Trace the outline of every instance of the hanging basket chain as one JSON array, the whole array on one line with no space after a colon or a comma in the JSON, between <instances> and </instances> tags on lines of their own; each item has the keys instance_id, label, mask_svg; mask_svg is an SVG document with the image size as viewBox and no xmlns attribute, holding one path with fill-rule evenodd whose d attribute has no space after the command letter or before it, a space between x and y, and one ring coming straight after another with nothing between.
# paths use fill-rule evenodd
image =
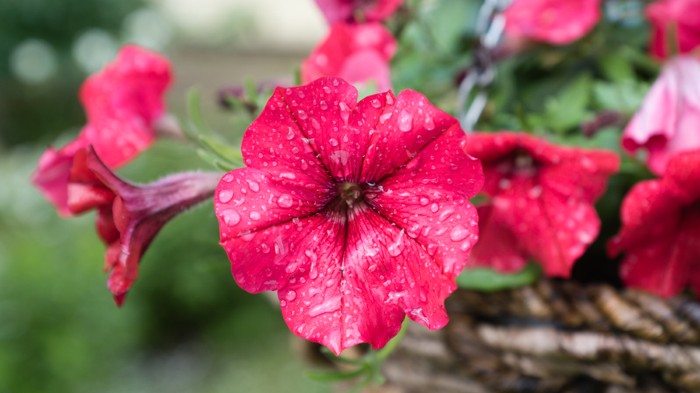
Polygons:
<instances>
[{"instance_id":1,"label":"hanging basket chain","mask_svg":"<svg viewBox=\"0 0 700 393\"><path fill-rule=\"evenodd\" d=\"M510 5L512 0L485 0L479 11L476 27L476 33L478 40L474 52L473 61L460 84L457 97L457 109L462 128L468 133L472 132L475 125L479 119L488 101L487 89L494 81L496 74L496 59L495 52L502 38L505 27L505 17L502 12Z\"/></svg>"}]
</instances>

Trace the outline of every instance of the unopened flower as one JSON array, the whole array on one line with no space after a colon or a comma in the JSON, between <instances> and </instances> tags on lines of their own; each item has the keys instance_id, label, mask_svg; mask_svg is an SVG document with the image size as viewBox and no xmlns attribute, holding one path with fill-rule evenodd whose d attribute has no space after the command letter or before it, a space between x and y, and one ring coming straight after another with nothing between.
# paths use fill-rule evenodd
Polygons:
<instances>
[{"instance_id":1,"label":"unopened flower","mask_svg":"<svg viewBox=\"0 0 700 393\"><path fill-rule=\"evenodd\" d=\"M95 209L97 213L97 232L107 246L105 257L105 269L109 271L108 287L114 297L116 304L121 305L126 294L137 277L138 266L145 251L162 227L174 217L195 205L212 197L221 175L217 173L188 172L171 175L145 185L136 185L123 180L113 173L99 157L92 148L79 150L75 156L68 186L68 207L71 213L78 214Z\"/></svg>"},{"instance_id":2,"label":"unopened flower","mask_svg":"<svg viewBox=\"0 0 700 393\"><path fill-rule=\"evenodd\" d=\"M155 140L157 123L163 115L164 110L163 95L172 80L169 62L160 56L132 45L122 48L115 61L87 79L81 87L80 99L85 110L88 121L77 138L61 149L48 148L39 160L38 167L31 180L50 202L54 204L60 213L66 215L70 214L67 204L67 186L73 158L77 151L91 145L109 167L117 167L127 162L149 146Z\"/></svg>"},{"instance_id":3,"label":"unopened flower","mask_svg":"<svg viewBox=\"0 0 700 393\"><path fill-rule=\"evenodd\" d=\"M689 53L700 46L700 0L657 0L650 4L646 11L647 17L652 25L652 33L650 49L652 54L660 59L667 58L679 53Z\"/></svg>"},{"instance_id":4,"label":"unopened flower","mask_svg":"<svg viewBox=\"0 0 700 393\"><path fill-rule=\"evenodd\" d=\"M622 145L628 152L635 152L639 149L645 149L647 166L655 173L659 175L663 174L667 163L671 156L681 151L690 150L700 148L700 59L692 56L679 56L669 61L645 98L642 106L632 119L624 131Z\"/></svg>"},{"instance_id":5,"label":"unopened flower","mask_svg":"<svg viewBox=\"0 0 700 393\"><path fill-rule=\"evenodd\" d=\"M301 77L303 83L308 83L325 76L336 76L346 80L351 83L374 83L379 91L385 91L391 88L391 84L389 62L396 50L396 41L390 32L380 24L376 23L361 24L357 25L342 23L332 25L328 36L309 56L301 65Z\"/></svg>"},{"instance_id":6,"label":"unopened flower","mask_svg":"<svg viewBox=\"0 0 700 393\"><path fill-rule=\"evenodd\" d=\"M464 153L465 136L456 119L432 106L422 94L407 90L396 96L389 92L369 96L357 103L358 90L339 78L323 78L299 88L277 88L259 117L247 129L241 145L246 167L226 173L216 191L215 208L220 226L221 244L228 253L235 281L248 292L277 291L284 319L295 334L327 346L336 354L357 343L368 342L375 348L383 347L399 330L405 315L434 330L443 327L448 321L443 302L456 287L455 279L467 262L470 250L477 239L477 214L469 199L482 187L483 177L479 161Z\"/></svg>"},{"instance_id":7,"label":"unopened flower","mask_svg":"<svg viewBox=\"0 0 700 393\"><path fill-rule=\"evenodd\" d=\"M638 183L624 199L621 212L622 228L618 234L609 244L610 255L625 254L621 268L622 279L628 285L646 290L667 297L677 294L688 286L700 293L700 231L700 150L678 153L669 162L663 178Z\"/></svg>"},{"instance_id":8,"label":"unopened flower","mask_svg":"<svg viewBox=\"0 0 700 393\"><path fill-rule=\"evenodd\" d=\"M475 264L488 266L503 272L510 272L523 268L530 258L541 264L545 273L550 276L568 277L574 263L599 234L600 222L593 204L604 192L609 176L617 171L619 166L619 157L611 152L599 150L587 150L557 146L529 135L510 132L473 134L468 141L467 152L482 161L486 180L483 191L489 201L478 208L480 219L480 240L471 255Z\"/></svg>"},{"instance_id":9,"label":"unopened flower","mask_svg":"<svg viewBox=\"0 0 700 393\"><path fill-rule=\"evenodd\" d=\"M361 23L372 22L379 22L389 18L403 2L403 0L316 0L317 5L321 10L329 24L333 24L339 22L345 22L350 23L357 22Z\"/></svg>"},{"instance_id":10,"label":"unopened flower","mask_svg":"<svg viewBox=\"0 0 700 393\"><path fill-rule=\"evenodd\" d=\"M513 39L529 39L557 45L569 44L579 39L588 33L596 25L600 18L601 0L514 0L505 12L506 22L505 33Z\"/></svg>"}]
</instances>

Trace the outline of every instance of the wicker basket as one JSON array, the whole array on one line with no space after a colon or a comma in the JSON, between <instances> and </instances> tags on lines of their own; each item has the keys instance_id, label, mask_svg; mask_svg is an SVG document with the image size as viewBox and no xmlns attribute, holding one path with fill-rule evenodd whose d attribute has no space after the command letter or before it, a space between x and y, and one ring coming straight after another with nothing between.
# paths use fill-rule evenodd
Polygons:
<instances>
[{"instance_id":1,"label":"wicker basket","mask_svg":"<svg viewBox=\"0 0 700 393\"><path fill-rule=\"evenodd\" d=\"M411 324L406 336L394 354L386 361L384 371L388 384L370 391L392 393L440 392L448 393L523 392L700 392L700 304L687 298L662 299L646 293L632 290L619 291L608 286L583 286L569 281L563 282L544 280L530 287L492 293L458 290L446 303L452 320L444 330L432 332L416 324Z\"/></svg>"}]
</instances>

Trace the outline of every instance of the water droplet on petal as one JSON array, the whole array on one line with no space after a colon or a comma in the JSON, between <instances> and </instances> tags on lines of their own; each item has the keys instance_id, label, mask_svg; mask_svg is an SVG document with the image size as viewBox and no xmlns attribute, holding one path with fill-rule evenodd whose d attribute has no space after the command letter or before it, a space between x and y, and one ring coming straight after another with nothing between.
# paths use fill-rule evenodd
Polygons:
<instances>
[{"instance_id":1,"label":"water droplet on petal","mask_svg":"<svg viewBox=\"0 0 700 393\"><path fill-rule=\"evenodd\" d=\"M311 121L312 127L317 130L320 130L321 126L319 122L314 118L312 118Z\"/></svg>"},{"instance_id":2,"label":"water droplet on petal","mask_svg":"<svg viewBox=\"0 0 700 393\"><path fill-rule=\"evenodd\" d=\"M247 180L248 185L251 191L256 192L260 191L260 187L258 183L252 180Z\"/></svg>"},{"instance_id":3,"label":"water droplet on petal","mask_svg":"<svg viewBox=\"0 0 700 393\"><path fill-rule=\"evenodd\" d=\"M307 113L303 110L298 110L298 117L300 120L304 120L308 118L308 117Z\"/></svg>"},{"instance_id":4,"label":"water droplet on petal","mask_svg":"<svg viewBox=\"0 0 700 393\"><path fill-rule=\"evenodd\" d=\"M432 116L428 115L425 118L424 122L424 126L426 130L431 131L435 128L435 125Z\"/></svg>"},{"instance_id":5,"label":"water droplet on petal","mask_svg":"<svg viewBox=\"0 0 700 393\"><path fill-rule=\"evenodd\" d=\"M348 105L344 102L340 102L339 104L340 110L340 114L342 121L343 119L344 124L348 123L350 113L350 109Z\"/></svg>"},{"instance_id":6,"label":"water droplet on petal","mask_svg":"<svg viewBox=\"0 0 700 393\"><path fill-rule=\"evenodd\" d=\"M388 252L390 256L396 257L400 255L403 249L403 238L404 230L401 230L401 231L393 243L390 244L387 249Z\"/></svg>"},{"instance_id":7,"label":"water droplet on petal","mask_svg":"<svg viewBox=\"0 0 700 393\"><path fill-rule=\"evenodd\" d=\"M221 179L225 182L231 182L233 180L234 176L232 174L228 173Z\"/></svg>"},{"instance_id":8,"label":"water droplet on petal","mask_svg":"<svg viewBox=\"0 0 700 393\"><path fill-rule=\"evenodd\" d=\"M261 247L261 251L265 254L269 253L271 250L270 246L263 242L260 246Z\"/></svg>"},{"instance_id":9,"label":"water droplet on petal","mask_svg":"<svg viewBox=\"0 0 700 393\"><path fill-rule=\"evenodd\" d=\"M294 301L292 300L296 299L296 292L293 290L289 290L291 291L287 292L286 296L285 296L288 301Z\"/></svg>"},{"instance_id":10,"label":"water droplet on petal","mask_svg":"<svg viewBox=\"0 0 700 393\"><path fill-rule=\"evenodd\" d=\"M470 233L465 227L461 225L458 225L454 227L450 233L450 239L453 241L457 242L466 239L470 234Z\"/></svg>"},{"instance_id":11,"label":"water droplet on petal","mask_svg":"<svg viewBox=\"0 0 700 393\"><path fill-rule=\"evenodd\" d=\"M256 221L260 219L261 217L260 213L259 213L256 211L251 211L249 215L251 219L252 220Z\"/></svg>"},{"instance_id":12,"label":"water droplet on petal","mask_svg":"<svg viewBox=\"0 0 700 393\"><path fill-rule=\"evenodd\" d=\"M339 142L335 138L331 138L330 137L329 142L330 145L335 147L338 146Z\"/></svg>"},{"instance_id":13,"label":"water droplet on petal","mask_svg":"<svg viewBox=\"0 0 700 393\"><path fill-rule=\"evenodd\" d=\"M398 126L401 131L406 132L410 131L412 128L413 115L409 112L404 109L400 112L398 122Z\"/></svg>"},{"instance_id":14,"label":"water droplet on petal","mask_svg":"<svg viewBox=\"0 0 700 393\"><path fill-rule=\"evenodd\" d=\"M278 199L277 202L280 207L285 208L289 208L293 206L293 200L291 196L286 194L282 194Z\"/></svg>"},{"instance_id":15,"label":"water droplet on petal","mask_svg":"<svg viewBox=\"0 0 700 393\"><path fill-rule=\"evenodd\" d=\"M221 203L226 203L230 201L233 197L233 193L231 190L227 190L225 189L220 191L218 196Z\"/></svg>"},{"instance_id":16,"label":"water droplet on petal","mask_svg":"<svg viewBox=\"0 0 700 393\"><path fill-rule=\"evenodd\" d=\"M279 174L279 177L292 180L296 179L296 178L295 174L288 172L284 172Z\"/></svg>"},{"instance_id":17,"label":"water droplet on petal","mask_svg":"<svg viewBox=\"0 0 700 393\"><path fill-rule=\"evenodd\" d=\"M430 210L434 213L436 213L439 209L439 207L438 203L433 203L430 208Z\"/></svg>"},{"instance_id":18,"label":"water droplet on petal","mask_svg":"<svg viewBox=\"0 0 700 393\"><path fill-rule=\"evenodd\" d=\"M381 102L377 99L376 98L371 101L371 104L374 108L379 109L381 106Z\"/></svg>"},{"instance_id":19,"label":"water droplet on petal","mask_svg":"<svg viewBox=\"0 0 700 393\"><path fill-rule=\"evenodd\" d=\"M326 94L330 94L331 92L331 90L329 86L323 86L323 89Z\"/></svg>"},{"instance_id":20,"label":"water droplet on petal","mask_svg":"<svg viewBox=\"0 0 700 393\"><path fill-rule=\"evenodd\" d=\"M231 209L228 209L221 212L220 215L226 225L228 225L232 226L238 224L240 221L240 216L236 211Z\"/></svg>"},{"instance_id":21,"label":"water droplet on petal","mask_svg":"<svg viewBox=\"0 0 700 393\"><path fill-rule=\"evenodd\" d=\"M425 197L421 197L420 199L420 203L422 206L426 206L428 205L430 201L429 199Z\"/></svg>"},{"instance_id":22,"label":"water droplet on petal","mask_svg":"<svg viewBox=\"0 0 700 393\"><path fill-rule=\"evenodd\" d=\"M294 130L290 127L289 126L288 132L286 136L287 141L288 140L292 140L295 136Z\"/></svg>"}]
</instances>

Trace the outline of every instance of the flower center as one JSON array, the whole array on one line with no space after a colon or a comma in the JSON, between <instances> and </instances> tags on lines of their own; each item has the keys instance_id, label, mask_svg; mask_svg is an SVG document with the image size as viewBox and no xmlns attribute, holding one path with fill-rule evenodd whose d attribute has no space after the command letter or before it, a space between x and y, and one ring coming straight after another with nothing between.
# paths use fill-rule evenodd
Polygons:
<instances>
[{"instance_id":1,"label":"flower center","mask_svg":"<svg viewBox=\"0 0 700 393\"><path fill-rule=\"evenodd\" d=\"M351 182L342 182L337 184L338 196L341 201L345 202L346 205L351 208L356 204L362 201L363 197L362 187L359 184Z\"/></svg>"}]
</instances>

